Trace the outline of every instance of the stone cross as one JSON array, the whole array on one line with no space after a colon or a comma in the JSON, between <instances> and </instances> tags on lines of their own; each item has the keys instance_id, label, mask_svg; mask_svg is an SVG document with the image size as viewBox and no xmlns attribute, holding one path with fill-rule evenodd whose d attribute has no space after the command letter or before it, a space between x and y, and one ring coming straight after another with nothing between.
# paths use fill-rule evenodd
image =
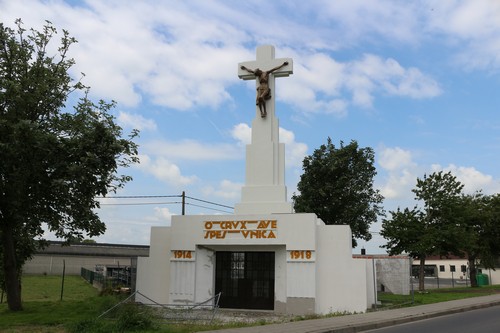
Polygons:
<instances>
[{"instance_id":1,"label":"stone cross","mask_svg":"<svg viewBox=\"0 0 500 333\"><path fill-rule=\"evenodd\" d=\"M246 171L245 184L242 189L241 202L235 205L235 214L255 214L292 213L292 205L287 200L285 181L285 149L284 144L279 142L279 122L275 114L275 91L274 87L275 77L289 76L293 71L293 63L291 58L275 59L273 46L265 46L257 47L257 60L238 63L238 76L245 80L255 79L257 92L256 105L256 115L252 123L252 133L251 142L246 148Z\"/></svg>"},{"instance_id":2,"label":"stone cross","mask_svg":"<svg viewBox=\"0 0 500 333\"><path fill-rule=\"evenodd\" d=\"M275 58L275 50L273 46L267 45L257 47L257 60L244 62L238 64L238 75L240 79L247 80L256 79L256 104L257 108L260 113L262 118L266 117L268 113L274 117L275 101L275 77L286 77L293 73L293 62L291 58Z\"/></svg>"}]
</instances>

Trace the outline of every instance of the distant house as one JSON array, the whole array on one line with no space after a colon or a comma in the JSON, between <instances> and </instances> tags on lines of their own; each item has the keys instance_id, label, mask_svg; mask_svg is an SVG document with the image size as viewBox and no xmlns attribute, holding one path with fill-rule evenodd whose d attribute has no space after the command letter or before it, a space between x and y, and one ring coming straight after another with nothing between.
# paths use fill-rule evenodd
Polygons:
<instances>
[{"instance_id":1,"label":"distant house","mask_svg":"<svg viewBox=\"0 0 500 333\"><path fill-rule=\"evenodd\" d=\"M425 259L425 277L432 277L442 279L446 279L463 280L470 279L469 272L468 262L467 258L462 258L458 256L450 255L446 256L430 256ZM488 269L482 268L480 264L478 266L478 273L486 274L488 277L489 284L500 284L500 262L499 262L496 269ZM418 261L414 260L412 268L414 277L418 274Z\"/></svg>"}]
</instances>

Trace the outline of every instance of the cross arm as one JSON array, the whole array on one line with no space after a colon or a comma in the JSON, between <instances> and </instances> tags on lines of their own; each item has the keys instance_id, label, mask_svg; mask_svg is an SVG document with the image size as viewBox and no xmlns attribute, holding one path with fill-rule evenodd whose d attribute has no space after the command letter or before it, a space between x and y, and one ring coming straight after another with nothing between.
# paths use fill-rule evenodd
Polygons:
<instances>
[{"instance_id":1,"label":"cross arm","mask_svg":"<svg viewBox=\"0 0 500 333\"><path fill-rule=\"evenodd\" d=\"M273 59L265 61L254 61L242 62L238 64L238 78L245 80L251 80L255 79L255 74L241 68L243 66L253 71L258 68L263 71L267 71L275 69L272 74L276 77L285 77L293 74L293 60L290 58L282 58L278 59ZM283 62L288 62L288 64L282 67L281 66L285 63Z\"/></svg>"}]
</instances>

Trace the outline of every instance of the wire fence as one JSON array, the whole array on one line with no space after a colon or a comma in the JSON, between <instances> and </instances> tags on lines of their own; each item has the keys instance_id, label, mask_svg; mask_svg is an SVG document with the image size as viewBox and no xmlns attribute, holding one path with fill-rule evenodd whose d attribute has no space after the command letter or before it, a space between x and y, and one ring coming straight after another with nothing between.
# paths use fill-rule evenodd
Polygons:
<instances>
[{"instance_id":1,"label":"wire fence","mask_svg":"<svg viewBox=\"0 0 500 333\"><path fill-rule=\"evenodd\" d=\"M209 324L212 323L216 316L219 308L219 302L222 292L200 303L185 304L181 305L161 304L144 295L137 290L125 299L104 312L96 319L110 317L123 306L129 304L133 304L140 307L147 306L154 310L157 316L166 322L171 323L194 323L192 322ZM138 296L140 296L141 302L133 301Z\"/></svg>"},{"instance_id":2,"label":"wire fence","mask_svg":"<svg viewBox=\"0 0 500 333\"><path fill-rule=\"evenodd\" d=\"M110 288L114 289L126 287L127 288L131 287L131 275L129 271L125 270L118 270L113 272L111 276L108 276L102 273L94 271L89 270L82 267L80 275L83 278L92 285L96 286L101 290Z\"/></svg>"}]
</instances>

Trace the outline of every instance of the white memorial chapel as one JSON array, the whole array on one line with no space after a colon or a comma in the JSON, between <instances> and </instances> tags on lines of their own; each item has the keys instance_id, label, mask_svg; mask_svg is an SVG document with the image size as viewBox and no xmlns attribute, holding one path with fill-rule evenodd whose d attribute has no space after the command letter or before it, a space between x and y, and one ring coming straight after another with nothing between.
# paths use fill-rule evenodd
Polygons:
<instances>
[{"instance_id":1,"label":"white memorial chapel","mask_svg":"<svg viewBox=\"0 0 500 333\"><path fill-rule=\"evenodd\" d=\"M288 58L275 59L273 45L257 47L257 60L240 63L237 68L240 79L257 81L256 115L253 120L251 142L246 148L246 180L241 195L241 202L235 205L235 215L185 215L172 217L171 227L151 227L150 253L148 257L139 258L137 268L136 301L144 301L144 296L160 304L190 304L202 302L222 292L219 304L221 308L272 310L277 313L296 314L326 314L336 312L365 312L374 301L372 272L367 267L366 261L353 259L350 227L346 225L326 225L314 213L293 213L292 203L288 202L284 177L285 171L284 144L279 142L278 132L279 127L275 112L275 77L286 77L293 73L293 60Z\"/></svg>"}]
</instances>

